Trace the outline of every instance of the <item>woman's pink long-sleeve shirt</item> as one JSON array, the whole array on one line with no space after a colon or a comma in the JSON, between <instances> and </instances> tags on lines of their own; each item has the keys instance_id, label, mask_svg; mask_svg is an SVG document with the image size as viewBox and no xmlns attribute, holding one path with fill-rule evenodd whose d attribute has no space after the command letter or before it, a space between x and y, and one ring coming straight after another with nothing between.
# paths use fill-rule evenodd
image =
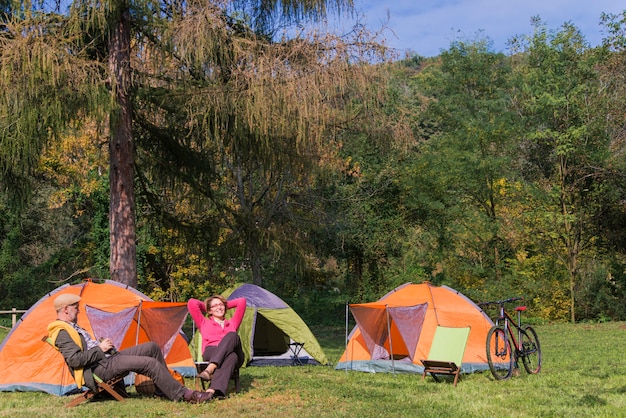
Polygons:
<instances>
[{"instance_id":1,"label":"woman's pink long-sleeve shirt","mask_svg":"<svg viewBox=\"0 0 626 418\"><path fill-rule=\"evenodd\" d=\"M236 332L241 324L246 308L246 298L238 298L227 301L226 310L233 308L235 309L233 316L229 319L226 319L223 327L210 317L206 317L206 306L203 301L192 298L188 301L188 309L196 325L202 336L202 353L209 346L217 346L228 332Z\"/></svg>"}]
</instances>

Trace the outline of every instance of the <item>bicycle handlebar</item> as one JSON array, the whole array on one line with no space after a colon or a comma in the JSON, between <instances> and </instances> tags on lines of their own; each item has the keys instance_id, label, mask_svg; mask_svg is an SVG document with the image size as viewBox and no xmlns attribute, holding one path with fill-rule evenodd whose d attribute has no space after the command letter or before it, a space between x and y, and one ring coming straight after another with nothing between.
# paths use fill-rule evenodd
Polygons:
<instances>
[{"instance_id":1,"label":"bicycle handlebar","mask_svg":"<svg viewBox=\"0 0 626 418\"><path fill-rule=\"evenodd\" d=\"M508 299L496 301L480 302L476 305L483 306L494 305L498 305L502 306L506 303L515 302L513 301L523 300L523 297L514 297Z\"/></svg>"}]
</instances>

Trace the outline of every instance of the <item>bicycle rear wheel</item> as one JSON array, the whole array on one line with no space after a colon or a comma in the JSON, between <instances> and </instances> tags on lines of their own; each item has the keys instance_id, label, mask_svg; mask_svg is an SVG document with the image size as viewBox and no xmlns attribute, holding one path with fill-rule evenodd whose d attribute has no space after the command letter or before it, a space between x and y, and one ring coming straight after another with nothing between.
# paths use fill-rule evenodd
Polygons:
<instances>
[{"instance_id":1,"label":"bicycle rear wheel","mask_svg":"<svg viewBox=\"0 0 626 418\"><path fill-rule=\"evenodd\" d=\"M510 341L503 326L495 326L490 329L487 337L486 348L487 358L490 370L495 379L500 380L508 379L512 374L514 361Z\"/></svg>"},{"instance_id":2,"label":"bicycle rear wheel","mask_svg":"<svg viewBox=\"0 0 626 418\"><path fill-rule=\"evenodd\" d=\"M536 374L541 370L542 360L540 344L536 333L531 326L524 326L522 329L522 334L521 342L522 350L521 354L524 367L529 374Z\"/></svg>"}]
</instances>

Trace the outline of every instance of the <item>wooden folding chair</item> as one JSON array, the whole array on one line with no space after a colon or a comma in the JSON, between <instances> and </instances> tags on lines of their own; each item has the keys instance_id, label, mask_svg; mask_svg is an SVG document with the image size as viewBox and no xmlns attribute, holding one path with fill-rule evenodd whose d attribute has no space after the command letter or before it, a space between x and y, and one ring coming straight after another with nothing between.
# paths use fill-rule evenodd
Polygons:
<instances>
[{"instance_id":1,"label":"wooden folding chair","mask_svg":"<svg viewBox=\"0 0 626 418\"><path fill-rule=\"evenodd\" d=\"M423 380L428 372L430 373L434 380L438 382L437 374L441 374L454 376L453 385L455 387L459 379L463 357L470 331L470 327L458 328L454 328L438 326L435 333L428 357L429 358L421 361L424 367Z\"/></svg>"},{"instance_id":2,"label":"wooden folding chair","mask_svg":"<svg viewBox=\"0 0 626 418\"><path fill-rule=\"evenodd\" d=\"M70 408L78 405L86 401L90 400L95 396L103 392L107 392L109 394L115 399L122 402L125 400L123 396L115 390L114 386L122 380L124 379L125 375L117 376L107 381L104 381L96 375L94 373L93 376L97 386L95 391L90 389L81 393L72 399L72 400L64 406ZM42 341L54 347L54 345L47 335L42 338Z\"/></svg>"},{"instance_id":3,"label":"wooden folding chair","mask_svg":"<svg viewBox=\"0 0 626 418\"><path fill-rule=\"evenodd\" d=\"M68 404L64 405L68 408L76 406L86 401L91 400L95 396L105 391L118 401L125 401L124 397L115 390L114 385L123 380L125 376L119 376L109 380L105 382L94 374L93 375L97 385L96 391L89 390L85 391L73 398Z\"/></svg>"}]
</instances>

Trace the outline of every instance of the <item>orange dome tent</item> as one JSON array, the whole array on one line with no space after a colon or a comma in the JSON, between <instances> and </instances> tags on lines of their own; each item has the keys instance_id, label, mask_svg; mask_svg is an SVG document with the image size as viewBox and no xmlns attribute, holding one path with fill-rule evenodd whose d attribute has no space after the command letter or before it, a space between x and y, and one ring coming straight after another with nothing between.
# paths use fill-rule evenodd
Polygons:
<instances>
[{"instance_id":1,"label":"orange dome tent","mask_svg":"<svg viewBox=\"0 0 626 418\"><path fill-rule=\"evenodd\" d=\"M334 369L339 370L353 370L371 372L395 372L422 373L423 369L420 359L427 359L437 325L438 326L455 327L470 327L470 332L461 368L464 373L488 370L486 355L486 335L494 323L473 301L448 286L435 286L427 282L420 284L407 283L396 288L375 302L348 305L357 325L349 335L346 349Z\"/></svg>"},{"instance_id":2,"label":"orange dome tent","mask_svg":"<svg viewBox=\"0 0 626 418\"><path fill-rule=\"evenodd\" d=\"M137 290L117 282L107 280L100 284L87 280L80 284L61 286L43 297L23 315L6 337L0 346L0 391L40 391L61 396L76 389L75 383L61 354L41 339L47 335L47 325L57 318L52 302L60 294L69 293L81 296L78 324L90 332L96 338L107 336L112 339L119 350L147 341L153 341L160 346L169 367L187 376L195 375L195 367L188 346L181 329L188 313L186 303L155 302Z\"/></svg>"}]
</instances>

